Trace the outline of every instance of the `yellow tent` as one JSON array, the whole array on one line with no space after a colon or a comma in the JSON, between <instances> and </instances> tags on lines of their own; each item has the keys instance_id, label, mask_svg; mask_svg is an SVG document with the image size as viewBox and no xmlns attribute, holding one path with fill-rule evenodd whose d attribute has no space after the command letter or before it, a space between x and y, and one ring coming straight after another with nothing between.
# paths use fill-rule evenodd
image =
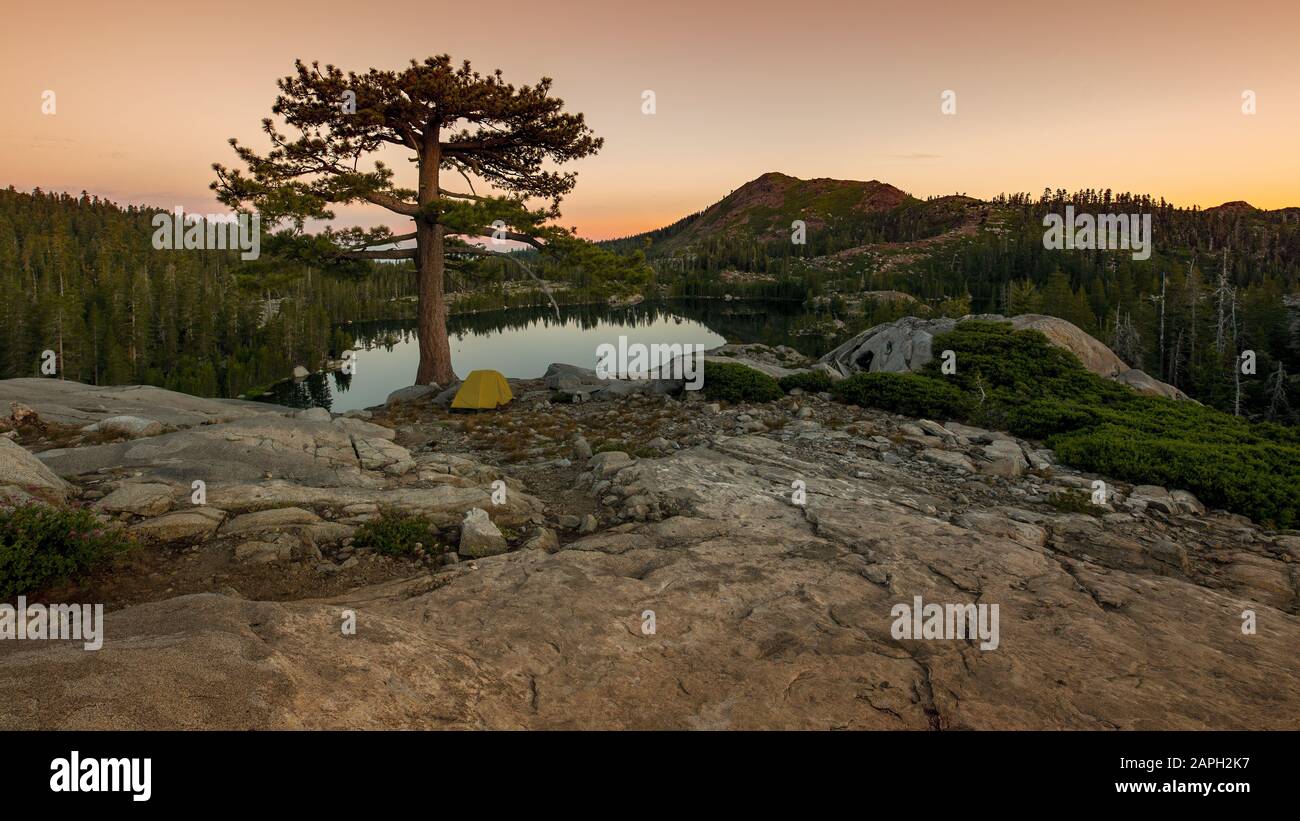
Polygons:
<instances>
[{"instance_id":1,"label":"yellow tent","mask_svg":"<svg viewBox=\"0 0 1300 821\"><path fill-rule=\"evenodd\" d=\"M455 409L492 409L509 402L514 398L504 376L495 370L477 370L470 373L454 397L451 407Z\"/></svg>"}]
</instances>

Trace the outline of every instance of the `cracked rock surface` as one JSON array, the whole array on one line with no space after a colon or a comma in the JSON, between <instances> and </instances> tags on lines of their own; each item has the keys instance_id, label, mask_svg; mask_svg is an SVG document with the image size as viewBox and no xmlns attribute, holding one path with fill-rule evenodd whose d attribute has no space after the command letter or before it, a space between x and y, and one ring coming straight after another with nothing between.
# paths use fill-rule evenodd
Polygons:
<instances>
[{"instance_id":1,"label":"cracked rock surface","mask_svg":"<svg viewBox=\"0 0 1300 821\"><path fill-rule=\"evenodd\" d=\"M103 650L85 653L77 643L0 643L0 727L173 727L668 728L978 728L1163 729L1300 728L1300 539L1143 488L1093 514L1056 511L1040 503L1040 477L987 476L968 470L1000 458L1021 461L1004 436L935 423L894 425L894 439L826 428L807 418L762 435L712 435L659 457L597 453L580 480L598 502L602 527L556 549L520 549L320 600L260 602L214 593L181 596L108 613ZM379 497L436 507L446 515L487 501L483 487L450 481L423 487L232 485L211 492L212 505L243 516L203 525L228 530L266 524L248 510L313 505L313 493L360 505ZM918 596L926 602L999 606L998 649L981 650L978 639L895 639L891 609ZM403 477L459 479L422 453ZM350 466L346 431L328 458ZM1087 488L1089 479L1062 471L1055 485ZM1242 634L1242 611L1256 611L1257 634ZM356 635L340 630L345 609L356 613ZM441 507L425 500L439 493L465 496ZM807 490L803 506L791 501L795 479ZM1050 457L1022 443L1023 462ZM265 431L267 418L233 422ZM931 450L963 458L923 458Z\"/></svg>"}]
</instances>

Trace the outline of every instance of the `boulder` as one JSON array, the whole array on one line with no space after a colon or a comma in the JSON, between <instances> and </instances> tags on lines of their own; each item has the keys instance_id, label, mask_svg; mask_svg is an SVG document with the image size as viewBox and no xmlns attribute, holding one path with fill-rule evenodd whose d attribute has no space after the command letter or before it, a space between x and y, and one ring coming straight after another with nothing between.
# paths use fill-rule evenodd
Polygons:
<instances>
[{"instance_id":1,"label":"boulder","mask_svg":"<svg viewBox=\"0 0 1300 821\"><path fill-rule=\"evenodd\" d=\"M1175 514L1181 509L1171 496L1168 490L1162 487L1150 485L1141 485L1133 488L1125 501L1125 506L1137 510L1153 509L1168 514Z\"/></svg>"},{"instance_id":2,"label":"boulder","mask_svg":"<svg viewBox=\"0 0 1300 821\"><path fill-rule=\"evenodd\" d=\"M385 401L385 405L390 407L396 405L406 403L414 403L434 396L441 390L437 384L425 384L423 385L413 385L390 392Z\"/></svg>"},{"instance_id":3,"label":"boulder","mask_svg":"<svg viewBox=\"0 0 1300 821\"><path fill-rule=\"evenodd\" d=\"M83 432L97 432L125 436L131 438L139 438L155 436L162 434L165 428L161 422L136 416L122 415L106 418L83 428Z\"/></svg>"},{"instance_id":4,"label":"boulder","mask_svg":"<svg viewBox=\"0 0 1300 821\"><path fill-rule=\"evenodd\" d=\"M550 553L557 552L560 548L560 543L556 531L550 528L540 527L534 530L522 545L522 549L535 549Z\"/></svg>"},{"instance_id":5,"label":"boulder","mask_svg":"<svg viewBox=\"0 0 1300 821\"><path fill-rule=\"evenodd\" d=\"M301 508L289 507L253 512L240 515L226 521L220 530L222 536L236 536L271 531L277 531L294 526L315 524L323 521L317 514Z\"/></svg>"},{"instance_id":6,"label":"boulder","mask_svg":"<svg viewBox=\"0 0 1300 821\"><path fill-rule=\"evenodd\" d=\"M410 471L416 464L410 452L405 448L383 438L362 439L357 437L353 442L362 467L368 470L381 470L391 475L400 476Z\"/></svg>"},{"instance_id":7,"label":"boulder","mask_svg":"<svg viewBox=\"0 0 1300 821\"><path fill-rule=\"evenodd\" d=\"M1000 476L1007 478L1015 478L1021 476L1030 466L1020 445L1015 441L1008 439L997 439L983 448L984 456L991 461L986 465L982 465L980 469L981 473Z\"/></svg>"},{"instance_id":8,"label":"boulder","mask_svg":"<svg viewBox=\"0 0 1300 821\"><path fill-rule=\"evenodd\" d=\"M935 448L925 448L920 455L922 459L967 473L975 473L975 467L969 458L962 453Z\"/></svg>"},{"instance_id":9,"label":"boulder","mask_svg":"<svg viewBox=\"0 0 1300 821\"><path fill-rule=\"evenodd\" d=\"M480 508L473 508L467 512L462 522L458 552L460 556L475 558L501 554L507 551L508 545L502 533L492 521L486 511Z\"/></svg>"},{"instance_id":10,"label":"boulder","mask_svg":"<svg viewBox=\"0 0 1300 821\"><path fill-rule=\"evenodd\" d=\"M949 318L931 319L906 317L892 322L879 324L856 335L825 355L819 360L846 377L860 371L879 372L900 372L917 370L933 359L932 346L934 336L951 331L957 321Z\"/></svg>"},{"instance_id":11,"label":"boulder","mask_svg":"<svg viewBox=\"0 0 1300 821\"><path fill-rule=\"evenodd\" d=\"M113 513L123 512L148 517L160 516L170 509L173 498L172 486L155 483L125 483L94 504L96 508Z\"/></svg>"},{"instance_id":12,"label":"boulder","mask_svg":"<svg viewBox=\"0 0 1300 821\"><path fill-rule=\"evenodd\" d=\"M1173 502L1182 513L1189 515L1201 516L1206 514L1206 506L1198 500L1196 496L1189 492L1184 490L1173 490L1170 495Z\"/></svg>"},{"instance_id":13,"label":"boulder","mask_svg":"<svg viewBox=\"0 0 1300 821\"><path fill-rule=\"evenodd\" d=\"M214 535L225 516L225 511L207 506L197 506L191 509L173 512L154 518L147 519L130 527L129 532L143 541L155 543L182 542L209 538Z\"/></svg>"},{"instance_id":14,"label":"boulder","mask_svg":"<svg viewBox=\"0 0 1300 821\"><path fill-rule=\"evenodd\" d=\"M588 467L596 478L601 479L608 478L633 462L633 457L622 451L605 451L595 454L588 462Z\"/></svg>"},{"instance_id":15,"label":"boulder","mask_svg":"<svg viewBox=\"0 0 1300 821\"><path fill-rule=\"evenodd\" d=\"M52 503L66 502L73 488L35 456L19 445L6 438L0 437L0 501L23 502L34 499Z\"/></svg>"},{"instance_id":16,"label":"boulder","mask_svg":"<svg viewBox=\"0 0 1300 821\"><path fill-rule=\"evenodd\" d=\"M604 386L611 380L598 378L595 370L563 363L551 363L543 376L543 384L549 389L573 393L588 388L593 389Z\"/></svg>"},{"instance_id":17,"label":"boulder","mask_svg":"<svg viewBox=\"0 0 1300 821\"><path fill-rule=\"evenodd\" d=\"M1113 379L1130 368L1107 346L1068 321L1052 316L1033 314L1025 314L1014 317L1009 320L1017 330L1036 330L1045 335L1051 343L1072 352L1088 370L1100 376Z\"/></svg>"}]
</instances>

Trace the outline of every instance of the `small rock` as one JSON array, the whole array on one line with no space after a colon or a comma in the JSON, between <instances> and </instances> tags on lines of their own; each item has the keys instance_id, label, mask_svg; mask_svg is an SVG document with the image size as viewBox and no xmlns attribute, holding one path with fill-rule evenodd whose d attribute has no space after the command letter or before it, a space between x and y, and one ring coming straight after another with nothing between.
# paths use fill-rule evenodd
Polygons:
<instances>
[{"instance_id":1,"label":"small rock","mask_svg":"<svg viewBox=\"0 0 1300 821\"><path fill-rule=\"evenodd\" d=\"M549 528L542 527L534 530L528 539L521 545L525 549L538 549L550 553L556 552L561 548L556 532Z\"/></svg>"},{"instance_id":2,"label":"small rock","mask_svg":"<svg viewBox=\"0 0 1300 821\"><path fill-rule=\"evenodd\" d=\"M593 454L592 449L588 441L582 436L577 436L573 441L573 455L576 460L590 460Z\"/></svg>"}]
</instances>

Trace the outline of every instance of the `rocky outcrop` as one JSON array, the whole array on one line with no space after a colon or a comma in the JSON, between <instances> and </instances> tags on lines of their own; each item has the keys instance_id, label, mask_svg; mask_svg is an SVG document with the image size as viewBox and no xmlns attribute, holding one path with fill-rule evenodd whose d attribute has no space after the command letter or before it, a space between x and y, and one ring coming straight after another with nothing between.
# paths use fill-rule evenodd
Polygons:
<instances>
[{"instance_id":1,"label":"rocky outcrop","mask_svg":"<svg viewBox=\"0 0 1300 821\"><path fill-rule=\"evenodd\" d=\"M355 419L261 416L190 428L145 439L33 455L0 438L0 456L69 499L79 492L106 516L122 519L154 556L169 550L198 565L224 555L243 571L340 577L359 560L347 541L383 509L423 515L441 529L438 562L410 563L401 578L292 601L251 601L222 586L108 612L102 650L55 642L0 642L0 728L460 728L1299 729L1300 532L1272 532L1204 505L1185 490L1114 482L1059 465L1050 450L1005 434L941 420L912 420L799 395L752 407L641 395L611 398L608 405L550 405L543 389L478 425L528 427L560 416L553 445L565 460L542 453L530 476L576 506L555 511L480 452L450 453L411 443L411 433ZM901 637L896 610L918 599L941 607L998 606L997 642L952 635ZM645 437L612 451L609 430L584 429L603 449L594 454L578 422L630 418ZM188 476L210 475L205 504L193 504ZM644 430L659 415L680 420L680 428ZM197 458L217 459L221 469L201 475ZM402 455L410 458L373 461L361 451ZM1089 501L1099 478L1107 485L1101 503ZM510 489L504 500L491 498L498 478ZM341 629L349 610L357 631Z\"/></svg>"},{"instance_id":2,"label":"rocky outcrop","mask_svg":"<svg viewBox=\"0 0 1300 821\"><path fill-rule=\"evenodd\" d=\"M923 319L908 317L874 326L848 340L821 358L819 364L828 366L844 377L860 371L879 372L917 371L934 358L933 337L952 331L959 322L970 320L1007 321L1017 330L1033 330L1043 333L1051 343L1072 352L1086 369L1104 378L1116 380L1144 394L1183 400L1189 399L1182 391L1155 379L1140 370L1132 369L1105 345L1066 320L1046 315L1026 314L1007 319L998 315L969 315L958 320L949 318Z\"/></svg>"},{"instance_id":3,"label":"rocky outcrop","mask_svg":"<svg viewBox=\"0 0 1300 821\"><path fill-rule=\"evenodd\" d=\"M218 424L203 425L148 438L94 446L50 450L40 454L40 459L55 472L66 477L113 469L130 469L139 472L145 481L187 485L198 479L211 484L261 480L273 477L311 485L377 487L383 481L367 472L355 443L361 441L369 464L383 466L410 461L382 439L392 437L392 431L357 419L316 420L264 414Z\"/></svg>"},{"instance_id":4,"label":"rocky outcrop","mask_svg":"<svg viewBox=\"0 0 1300 821\"><path fill-rule=\"evenodd\" d=\"M186 596L108 613L103 650L27 642L0 642L0 684L11 707L0 714L3 728L252 727L595 728L1165 729L1300 728L1295 647L1300 643L1300 536L1264 532L1238 517L1205 510L1186 493L1116 483L1106 504L1084 514L1046 504L1053 495L1090 488L1092 478L1052 464L1051 454L1013 437L968 426L866 413L846 427L820 424L827 408L808 397L789 423L762 435L727 436L738 417L760 412L743 406L698 418L702 441L653 459L610 450L591 457L577 481L595 505L573 542L539 531L523 548L323 600L263 603L215 593ZM209 501L232 512L219 531L245 539L237 549L249 564L288 560L296 543L277 541L276 530L317 526L318 507L258 512L269 497L282 509L297 494L337 494L384 503L378 491L355 487L300 489L279 481L261 499L250 489ZM997 605L1000 630L995 650L968 638L899 638L895 610L917 599L938 605ZM1037 468L1012 477L982 470L1003 460ZM345 610L356 616L355 636L341 630ZM1241 630L1247 609L1258 619L1256 633ZM470 490L451 483L415 493Z\"/></svg>"},{"instance_id":5,"label":"rocky outcrop","mask_svg":"<svg viewBox=\"0 0 1300 821\"><path fill-rule=\"evenodd\" d=\"M31 406L46 422L83 427L114 416L128 416L155 421L165 426L180 427L213 423L264 415L281 415L289 413L289 409L266 403L239 400L202 398L149 386L95 386L51 378L0 379L0 407L8 407L13 400Z\"/></svg>"}]
</instances>

